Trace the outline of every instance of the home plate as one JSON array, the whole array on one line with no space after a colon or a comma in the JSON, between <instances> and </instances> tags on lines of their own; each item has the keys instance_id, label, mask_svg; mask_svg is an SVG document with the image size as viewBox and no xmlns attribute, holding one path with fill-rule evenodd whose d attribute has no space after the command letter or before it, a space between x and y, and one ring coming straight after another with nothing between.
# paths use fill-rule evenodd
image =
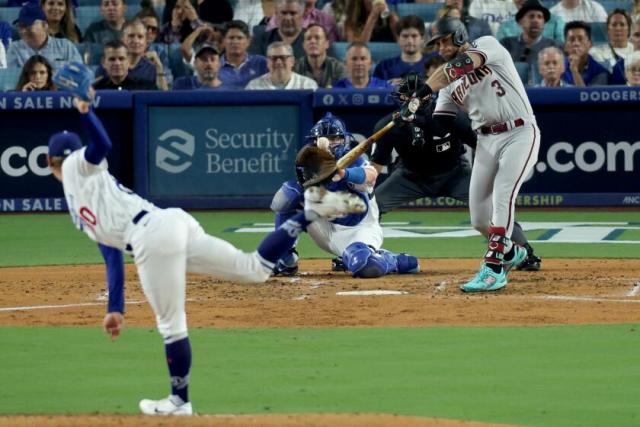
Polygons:
<instances>
[{"instance_id":1,"label":"home plate","mask_svg":"<svg viewBox=\"0 0 640 427\"><path fill-rule=\"evenodd\" d=\"M409 293L404 291L388 290L361 290L357 291L345 291L337 292L336 295L343 296L363 296L392 295L401 295Z\"/></svg>"}]
</instances>

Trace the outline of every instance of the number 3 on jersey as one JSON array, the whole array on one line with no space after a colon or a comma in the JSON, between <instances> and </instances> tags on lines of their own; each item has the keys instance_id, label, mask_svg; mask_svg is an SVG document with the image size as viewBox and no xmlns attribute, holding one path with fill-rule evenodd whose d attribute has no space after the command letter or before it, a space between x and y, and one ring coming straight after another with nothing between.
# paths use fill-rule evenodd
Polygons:
<instances>
[{"instance_id":1,"label":"number 3 on jersey","mask_svg":"<svg viewBox=\"0 0 640 427\"><path fill-rule=\"evenodd\" d=\"M498 80L493 80L490 85L496 89L496 95L499 97L505 96L506 92Z\"/></svg>"}]
</instances>

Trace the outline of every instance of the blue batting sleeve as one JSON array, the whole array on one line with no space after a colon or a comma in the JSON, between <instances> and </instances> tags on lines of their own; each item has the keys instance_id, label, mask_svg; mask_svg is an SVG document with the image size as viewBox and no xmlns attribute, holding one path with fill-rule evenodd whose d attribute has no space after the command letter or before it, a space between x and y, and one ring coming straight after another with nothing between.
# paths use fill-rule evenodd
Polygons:
<instances>
[{"instance_id":1,"label":"blue batting sleeve","mask_svg":"<svg viewBox=\"0 0 640 427\"><path fill-rule=\"evenodd\" d=\"M106 276L109 294L107 312L117 312L124 313L124 260L122 252L115 248L99 244L99 248L105 261L106 267Z\"/></svg>"},{"instance_id":2,"label":"blue batting sleeve","mask_svg":"<svg viewBox=\"0 0 640 427\"><path fill-rule=\"evenodd\" d=\"M89 162L98 166L110 151L112 147L111 141L103 125L100 120L95 114L92 107L87 114L81 114L81 119L85 128L89 134L90 141L85 152L85 159Z\"/></svg>"},{"instance_id":3,"label":"blue batting sleeve","mask_svg":"<svg viewBox=\"0 0 640 427\"><path fill-rule=\"evenodd\" d=\"M363 184L366 179L366 175L365 171L363 167L354 167L345 169L345 176L342 178L348 182L356 184Z\"/></svg>"}]
</instances>

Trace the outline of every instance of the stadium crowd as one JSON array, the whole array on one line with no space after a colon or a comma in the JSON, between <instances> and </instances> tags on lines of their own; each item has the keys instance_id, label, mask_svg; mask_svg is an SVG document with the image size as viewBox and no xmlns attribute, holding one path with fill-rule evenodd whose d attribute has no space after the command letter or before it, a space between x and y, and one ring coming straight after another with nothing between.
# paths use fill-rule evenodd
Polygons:
<instances>
[{"instance_id":1,"label":"stadium crowd","mask_svg":"<svg viewBox=\"0 0 640 427\"><path fill-rule=\"evenodd\" d=\"M88 64L95 72L95 89L155 90L215 89L220 90L348 88L390 88L409 72L423 73L440 59L438 53L425 48L435 20L445 17L459 18L465 24L471 39L493 34L512 55L521 78L526 85L548 87L611 85L640 86L640 0L367 0L144 0L139 4L121 0L0 0L0 89L20 91L56 90L51 78L56 69L70 60Z\"/></svg>"}]
</instances>

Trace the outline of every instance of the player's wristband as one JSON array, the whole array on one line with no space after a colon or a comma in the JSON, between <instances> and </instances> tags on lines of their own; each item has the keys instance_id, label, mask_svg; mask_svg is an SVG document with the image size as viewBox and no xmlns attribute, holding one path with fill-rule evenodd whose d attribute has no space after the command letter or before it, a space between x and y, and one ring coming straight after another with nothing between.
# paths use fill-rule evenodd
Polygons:
<instances>
[{"instance_id":1,"label":"player's wristband","mask_svg":"<svg viewBox=\"0 0 640 427\"><path fill-rule=\"evenodd\" d=\"M364 168L360 167L351 168L345 169L345 174L343 179L349 182L356 184L363 184L366 179L366 174Z\"/></svg>"}]
</instances>

